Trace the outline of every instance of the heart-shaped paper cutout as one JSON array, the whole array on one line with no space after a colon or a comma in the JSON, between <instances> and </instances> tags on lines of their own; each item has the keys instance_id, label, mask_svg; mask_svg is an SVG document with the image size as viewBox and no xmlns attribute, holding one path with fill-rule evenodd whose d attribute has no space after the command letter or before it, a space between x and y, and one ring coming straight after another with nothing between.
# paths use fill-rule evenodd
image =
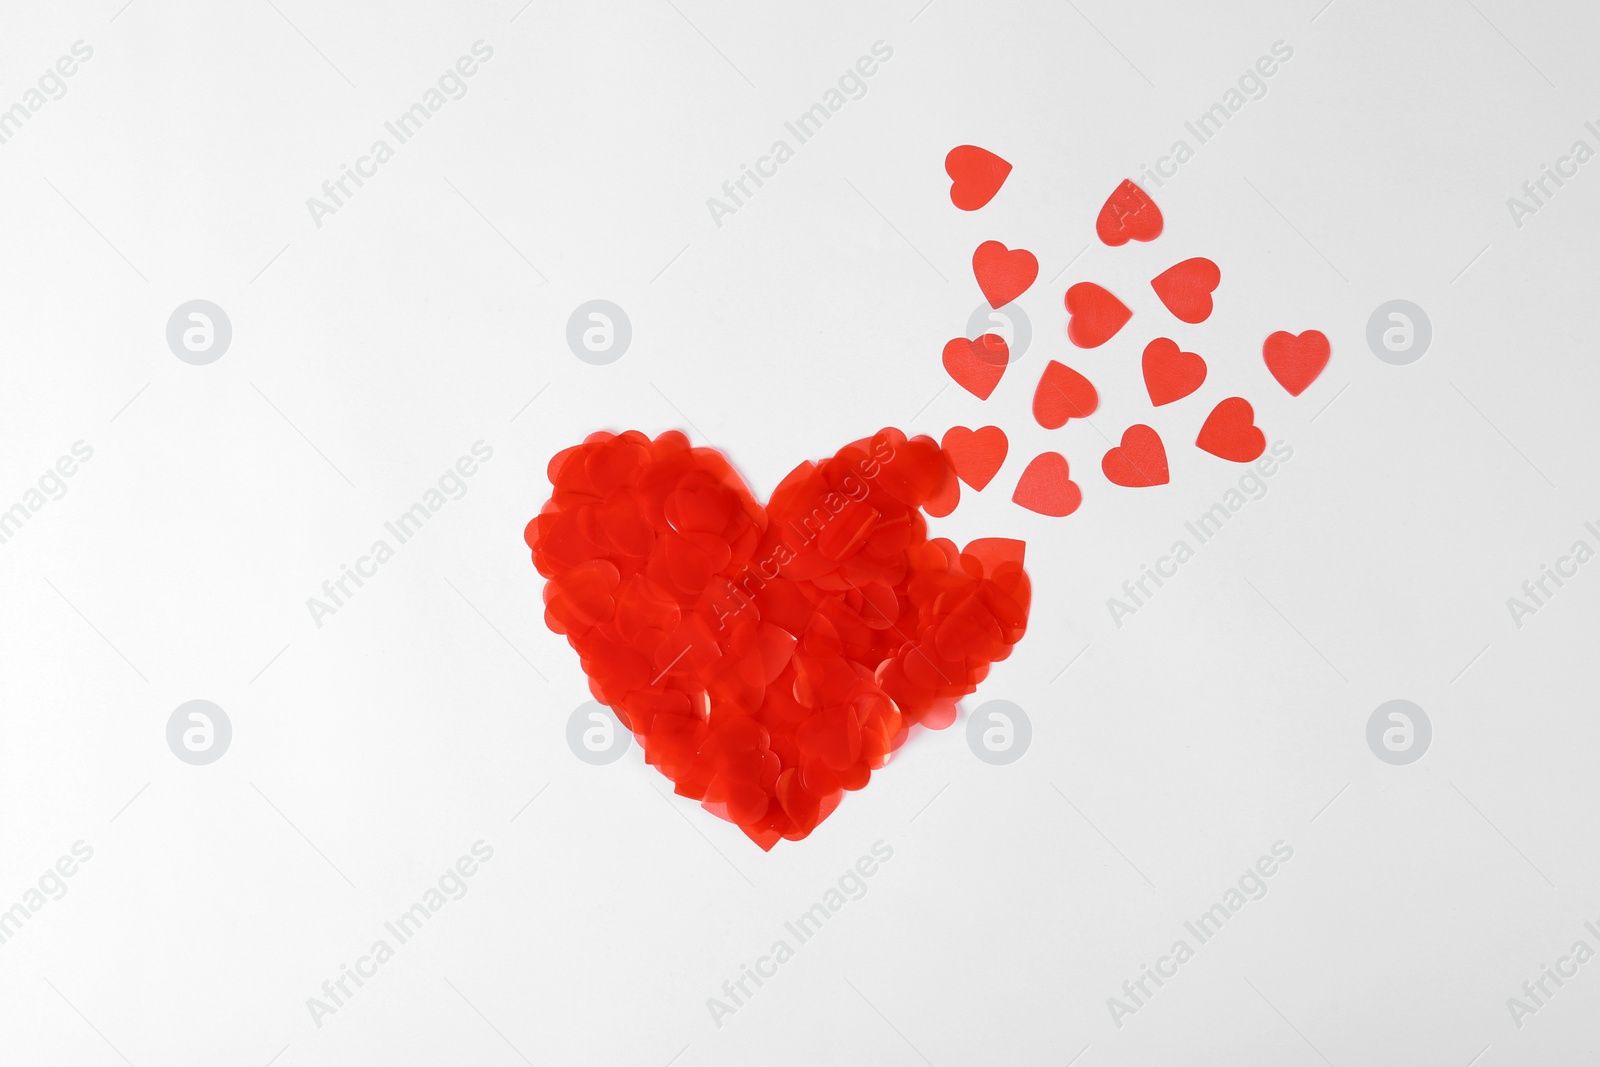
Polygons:
<instances>
[{"instance_id":1,"label":"heart-shaped paper cutout","mask_svg":"<svg viewBox=\"0 0 1600 1067\"><path fill-rule=\"evenodd\" d=\"M1008 452L1008 439L1001 428L990 425L974 430L961 426L952 427L942 438L941 445L956 475L976 491L982 491L1002 466Z\"/></svg>"},{"instance_id":2,"label":"heart-shaped paper cutout","mask_svg":"<svg viewBox=\"0 0 1600 1067\"><path fill-rule=\"evenodd\" d=\"M1131 319L1132 311L1115 296L1100 285L1090 282L1080 282L1070 287L1065 294L1064 302L1069 315L1067 334L1072 343L1081 348L1095 348L1109 340Z\"/></svg>"},{"instance_id":3,"label":"heart-shaped paper cutout","mask_svg":"<svg viewBox=\"0 0 1600 1067\"><path fill-rule=\"evenodd\" d=\"M1055 517L1063 517L1071 514L1081 505L1082 495L1079 486L1071 480L1068 461L1057 452L1045 452L1035 457L1026 468L1013 495L1013 501L1022 507L1040 514Z\"/></svg>"},{"instance_id":4,"label":"heart-shaped paper cutout","mask_svg":"<svg viewBox=\"0 0 1600 1067\"><path fill-rule=\"evenodd\" d=\"M1102 458L1102 470L1108 480L1120 486L1131 487L1145 487L1167 484L1169 480L1168 460L1162 441L1154 429L1146 425L1137 424L1124 431L1120 445L1109 450Z\"/></svg>"},{"instance_id":5,"label":"heart-shaped paper cutout","mask_svg":"<svg viewBox=\"0 0 1600 1067\"><path fill-rule=\"evenodd\" d=\"M1032 408L1036 421L1047 430L1059 428L1072 418L1085 418L1098 408L1098 394L1092 383L1080 373L1057 361L1051 360L1047 365L1036 388Z\"/></svg>"},{"instance_id":6,"label":"heart-shaped paper cutout","mask_svg":"<svg viewBox=\"0 0 1600 1067\"><path fill-rule=\"evenodd\" d=\"M734 823L763 848L804 837L836 808L844 791L862 789L916 724L942 728L955 721L957 705L1024 634L1031 595L1020 542L976 541L965 554L947 539L929 539L919 509L938 491L949 471L937 442L887 429L818 463L804 462L782 481L763 508L719 451L691 447L684 434L598 433L554 456L549 465L553 496L524 532L544 585L545 623L575 649L596 699L610 706L641 743L645 759L675 783L675 791Z\"/></svg>"},{"instance_id":7,"label":"heart-shaped paper cutout","mask_svg":"<svg viewBox=\"0 0 1600 1067\"><path fill-rule=\"evenodd\" d=\"M1013 301L1029 288L1037 277L1038 265L1036 257L1025 249L1008 249L1002 242L991 240L983 243L975 250L972 261L974 274L981 290L992 307L998 309Z\"/></svg>"},{"instance_id":8,"label":"heart-shaped paper cutout","mask_svg":"<svg viewBox=\"0 0 1600 1067\"><path fill-rule=\"evenodd\" d=\"M1204 422L1196 440L1197 447L1220 458L1241 463L1253 461L1261 455L1266 447L1264 433L1255 426L1253 409L1247 401L1238 397L1231 397L1219 402Z\"/></svg>"},{"instance_id":9,"label":"heart-shaped paper cutout","mask_svg":"<svg viewBox=\"0 0 1600 1067\"><path fill-rule=\"evenodd\" d=\"M950 150L945 160L945 170L952 180L950 198L953 204L961 210L972 211L982 208L996 195L1012 170L1011 163L994 153L977 146L962 145Z\"/></svg>"},{"instance_id":10,"label":"heart-shaped paper cutout","mask_svg":"<svg viewBox=\"0 0 1600 1067\"><path fill-rule=\"evenodd\" d=\"M1196 324L1205 321L1213 311L1212 294L1220 283L1220 271L1214 262L1203 257L1196 257L1178 263L1154 278L1150 284L1164 305L1172 314L1185 323Z\"/></svg>"},{"instance_id":11,"label":"heart-shaped paper cutout","mask_svg":"<svg viewBox=\"0 0 1600 1067\"><path fill-rule=\"evenodd\" d=\"M943 365L953 380L975 396L985 400L992 394L1008 366L1009 350L1003 338L996 334L985 334L976 339L958 338L950 340L944 347L942 355Z\"/></svg>"},{"instance_id":12,"label":"heart-shaped paper cutout","mask_svg":"<svg viewBox=\"0 0 1600 1067\"><path fill-rule=\"evenodd\" d=\"M1148 242L1159 236L1163 228L1163 220L1160 210L1142 188L1130 180L1124 179L1103 204L1096 221L1096 233L1104 244L1115 247L1125 244L1130 240Z\"/></svg>"},{"instance_id":13,"label":"heart-shaped paper cutout","mask_svg":"<svg viewBox=\"0 0 1600 1067\"><path fill-rule=\"evenodd\" d=\"M1298 396L1315 381L1329 362L1331 348L1326 336L1319 331L1309 330L1297 335L1282 331L1273 332L1266 340L1263 347L1264 360L1271 374L1292 396Z\"/></svg>"},{"instance_id":14,"label":"heart-shaped paper cutout","mask_svg":"<svg viewBox=\"0 0 1600 1067\"><path fill-rule=\"evenodd\" d=\"M1142 369L1147 391L1153 405L1159 407L1191 395L1204 381L1207 374L1207 366L1203 358L1195 353L1184 351L1171 339L1161 337L1151 341L1144 350L1142 357Z\"/></svg>"}]
</instances>

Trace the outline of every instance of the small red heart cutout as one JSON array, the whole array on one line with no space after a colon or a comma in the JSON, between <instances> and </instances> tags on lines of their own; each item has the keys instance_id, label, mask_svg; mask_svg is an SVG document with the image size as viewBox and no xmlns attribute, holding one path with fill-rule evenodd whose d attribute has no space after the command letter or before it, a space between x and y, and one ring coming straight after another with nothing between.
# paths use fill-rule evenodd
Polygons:
<instances>
[{"instance_id":1,"label":"small red heart cutout","mask_svg":"<svg viewBox=\"0 0 1600 1067\"><path fill-rule=\"evenodd\" d=\"M1008 451L1008 440L1004 432L998 427L990 425L974 430L961 426L952 427L943 437L941 445L956 475L976 491L982 491L1002 466Z\"/></svg>"},{"instance_id":2,"label":"small red heart cutout","mask_svg":"<svg viewBox=\"0 0 1600 1067\"><path fill-rule=\"evenodd\" d=\"M993 308L998 309L1013 301L1029 288L1037 277L1038 263L1034 255L1024 249L1008 249L1002 242L990 240L983 243L975 250L972 261L974 274L985 297Z\"/></svg>"},{"instance_id":3,"label":"small red heart cutout","mask_svg":"<svg viewBox=\"0 0 1600 1067\"><path fill-rule=\"evenodd\" d=\"M1147 487L1169 483L1169 466L1163 443L1154 429L1146 425L1137 424L1124 431L1120 445L1109 450L1102 459L1102 470L1108 480L1120 486L1131 487Z\"/></svg>"},{"instance_id":4,"label":"small red heart cutout","mask_svg":"<svg viewBox=\"0 0 1600 1067\"><path fill-rule=\"evenodd\" d=\"M1000 156L983 148L971 145L962 145L950 150L945 159L945 170L952 180L950 199L957 208L966 211L973 211L984 207L997 193L1012 170L1012 165Z\"/></svg>"},{"instance_id":5,"label":"small red heart cutout","mask_svg":"<svg viewBox=\"0 0 1600 1067\"><path fill-rule=\"evenodd\" d=\"M988 399L1001 379L1008 365L1009 351L1004 339L996 334L985 334L976 339L954 338L943 347L942 362L952 379L972 394L983 400Z\"/></svg>"},{"instance_id":6,"label":"small red heart cutout","mask_svg":"<svg viewBox=\"0 0 1600 1067\"><path fill-rule=\"evenodd\" d=\"M1202 256L1180 262L1154 278L1150 284L1162 302L1172 314L1185 323L1195 324L1205 321L1213 311L1212 294L1220 283L1220 271L1214 262Z\"/></svg>"},{"instance_id":7,"label":"small red heart cutout","mask_svg":"<svg viewBox=\"0 0 1600 1067\"><path fill-rule=\"evenodd\" d=\"M1081 348L1096 348L1112 338L1131 318L1133 312L1108 290L1092 282L1080 282L1070 287L1065 294L1065 305L1069 315L1067 334L1072 343Z\"/></svg>"},{"instance_id":8,"label":"small red heart cutout","mask_svg":"<svg viewBox=\"0 0 1600 1067\"><path fill-rule=\"evenodd\" d=\"M1047 365L1036 388L1032 408L1036 421L1047 430L1059 428L1072 418L1085 418L1098 408L1098 394L1092 383L1077 371L1052 359Z\"/></svg>"},{"instance_id":9,"label":"small red heart cutout","mask_svg":"<svg viewBox=\"0 0 1600 1067\"><path fill-rule=\"evenodd\" d=\"M1062 517L1072 514L1081 504L1082 497L1080 487L1071 480L1068 461L1057 452L1045 452L1035 457L1026 468L1013 495L1013 501L1024 508L1046 516Z\"/></svg>"},{"instance_id":10,"label":"small red heart cutout","mask_svg":"<svg viewBox=\"0 0 1600 1067\"><path fill-rule=\"evenodd\" d=\"M1266 364L1273 377L1293 396L1298 396L1315 381L1329 361L1331 351L1328 339L1321 331L1309 330L1297 335L1282 331L1273 332L1264 342L1263 353Z\"/></svg>"},{"instance_id":11,"label":"small red heart cutout","mask_svg":"<svg viewBox=\"0 0 1600 1067\"><path fill-rule=\"evenodd\" d=\"M1143 189L1130 180L1125 179L1116 188L1103 205L1096 222L1096 233L1105 245L1116 247L1125 244L1130 240L1149 242L1159 236L1163 228L1163 219L1160 210Z\"/></svg>"},{"instance_id":12,"label":"small red heart cutout","mask_svg":"<svg viewBox=\"0 0 1600 1067\"><path fill-rule=\"evenodd\" d=\"M1263 432L1255 426L1253 408L1246 400L1238 397L1230 397L1218 403L1205 421L1196 439L1196 445L1203 450L1226 460L1243 463L1253 461L1263 453L1266 444Z\"/></svg>"},{"instance_id":13,"label":"small red heart cutout","mask_svg":"<svg viewBox=\"0 0 1600 1067\"><path fill-rule=\"evenodd\" d=\"M1174 341L1163 337L1151 341L1145 348L1142 358L1142 369L1147 391L1154 406L1162 406L1190 395L1204 382L1207 374L1207 364L1197 353L1182 351Z\"/></svg>"}]
</instances>

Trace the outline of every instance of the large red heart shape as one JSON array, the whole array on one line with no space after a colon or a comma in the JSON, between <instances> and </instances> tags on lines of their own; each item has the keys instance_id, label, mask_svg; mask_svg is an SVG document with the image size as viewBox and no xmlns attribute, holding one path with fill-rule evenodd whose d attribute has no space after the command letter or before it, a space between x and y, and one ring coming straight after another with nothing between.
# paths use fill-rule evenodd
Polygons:
<instances>
[{"instance_id":1,"label":"large red heart shape","mask_svg":"<svg viewBox=\"0 0 1600 1067\"><path fill-rule=\"evenodd\" d=\"M1162 302L1172 314L1185 323L1197 324L1206 320L1214 310L1212 294L1220 283L1220 271L1214 262L1203 257L1196 257L1178 263L1154 278L1150 284Z\"/></svg>"},{"instance_id":2,"label":"large red heart shape","mask_svg":"<svg viewBox=\"0 0 1600 1067\"><path fill-rule=\"evenodd\" d=\"M1160 210L1142 188L1130 180L1124 179L1103 204L1096 221L1096 233L1105 245L1114 247L1124 245L1130 240L1149 242L1159 236L1163 228L1163 219Z\"/></svg>"},{"instance_id":3,"label":"large red heart shape","mask_svg":"<svg viewBox=\"0 0 1600 1067\"><path fill-rule=\"evenodd\" d=\"M1230 397L1218 403L1203 424L1195 443L1203 450L1224 459L1240 463L1253 461L1261 455L1265 448L1264 433L1254 425L1254 414L1252 406L1244 398Z\"/></svg>"},{"instance_id":4,"label":"large red heart shape","mask_svg":"<svg viewBox=\"0 0 1600 1067\"><path fill-rule=\"evenodd\" d=\"M1142 357L1142 370L1148 394L1153 405L1159 407L1190 395L1205 381L1208 366L1198 354L1184 351L1171 339L1161 337L1151 341L1144 350Z\"/></svg>"},{"instance_id":5,"label":"large red heart shape","mask_svg":"<svg viewBox=\"0 0 1600 1067\"><path fill-rule=\"evenodd\" d=\"M952 180L950 195L952 203L961 210L972 211L982 208L998 193L1012 169L1012 165L1000 156L983 148L971 145L962 145L950 150L945 161L945 170Z\"/></svg>"},{"instance_id":6,"label":"large red heart shape","mask_svg":"<svg viewBox=\"0 0 1600 1067\"><path fill-rule=\"evenodd\" d=\"M1297 335L1282 331L1273 332L1264 342L1263 354L1267 367L1275 379L1293 396L1298 396L1315 381L1329 361L1331 349L1328 340L1321 331L1309 330Z\"/></svg>"},{"instance_id":7,"label":"large red heart shape","mask_svg":"<svg viewBox=\"0 0 1600 1067\"><path fill-rule=\"evenodd\" d=\"M1013 301L1029 288L1037 277L1038 265L1036 257L1025 249L1008 249L1002 242L991 240L983 243L975 250L972 262L975 277L983 294L993 308L998 309Z\"/></svg>"},{"instance_id":8,"label":"large red heart shape","mask_svg":"<svg viewBox=\"0 0 1600 1067\"><path fill-rule=\"evenodd\" d=\"M836 808L844 791L862 789L916 725L942 729L955 721L957 700L973 692L993 663L1006 657L1025 631L1031 594L1020 540L982 539L961 550L944 538L929 539L920 508L954 480L937 442L888 428L820 462L799 464L761 506L722 454L671 430L652 440L639 431L594 434L550 460L551 499L524 532L535 565L544 578L545 622L576 650L595 698L611 707L678 792L737 825L762 848L804 837Z\"/></svg>"},{"instance_id":9,"label":"large red heart shape","mask_svg":"<svg viewBox=\"0 0 1600 1067\"><path fill-rule=\"evenodd\" d=\"M1095 348L1111 339L1131 318L1132 311L1115 296L1103 287L1091 282L1080 282L1070 287L1065 294L1065 306L1069 314L1067 333L1073 344L1083 348Z\"/></svg>"}]
</instances>

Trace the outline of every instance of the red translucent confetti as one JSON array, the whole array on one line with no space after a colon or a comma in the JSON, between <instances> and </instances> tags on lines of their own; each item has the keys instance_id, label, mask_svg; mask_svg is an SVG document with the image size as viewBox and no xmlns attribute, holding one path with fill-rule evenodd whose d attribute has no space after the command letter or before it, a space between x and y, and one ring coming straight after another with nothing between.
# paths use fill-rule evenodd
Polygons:
<instances>
[{"instance_id":1,"label":"red translucent confetti","mask_svg":"<svg viewBox=\"0 0 1600 1067\"><path fill-rule=\"evenodd\" d=\"M1057 361L1051 360L1047 365L1036 388L1032 408L1036 422L1048 429L1057 429L1073 418L1085 418L1097 409L1099 401L1098 394L1092 383L1080 373Z\"/></svg>"},{"instance_id":2,"label":"red translucent confetti","mask_svg":"<svg viewBox=\"0 0 1600 1067\"><path fill-rule=\"evenodd\" d=\"M1064 302L1069 315L1068 336L1074 345L1083 348L1095 348L1110 340L1131 318L1132 310L1106 289L1092 282L1080 282L1070 287L1065 294Z\"/></svg>"},{"instance_id":3,"label":"red translucent confetti","mask_svg":"<svg viewBox=\"0 0 1600 1067\"><path fill-rule=\"evenodd\" d=\"M1117 187L1104 204L1096 220L1096 233L1104 244L1114 247L1126 244L1129 240L1148 242L1159 236L1163 228L1163 219L1160 210L1142 188L1130 180L1124 179Z\"/></svg>"},{"instance_id":4,"label":"red translucent confetti","mask_svg":"<svg viewBox=\"0 0 1600 1067\"><path fill-rule=\"evenodd\" d=\"M983 148L971 145L962 145L950 150L945 160L945 170L952 180L950 195L952 203L961 210L972 211L982 208L996 195L1012 170L1012 165L1000 156Z\"/></svg>"},{"instance_id":5,"label":"red translucent confetti","mask_svg":"<svg viewBox=\"0 0 1600 1067\"><path fill-rule=\"evenodd\" d=\"M1009 350L1003 338L996 334L985 334L974 340L954 338L943 347L942 362L952 379L973 395L985 400L992 394L1008 366Z\"/></svg>"},{"instance_id":6,"label":"red translucent confetti","mask_svg":"<svg viewBox=\"0 0 1600 1067\"><path fill-rule=\"evenodd\" d=\"M1220 270L1214 262L1201 256L1180 262L1154 278L1150 284L1165 307L1176 317L1185 323L1197 324L1206 320L1214 310L1212 294L1220 283Z\"/></svg>"},{"instance_id":7,"label":"red translucent confetti","mask_svg":"<svg viewBox=\"0 0 1600 1067\"><path fill-rule=\"evenodd\" d=\"M1142 357L1142 371L1147 391L1153 405L1159 407L1191 395L1205 380L1208 371L1204 359L1195 353L1182 351L1174 341L1163 337L1151 341L1144 350Z\"/></svg>"},{"instance_id":8,"label":"red translucent confetti","mask_svg":"<svg viewBox=\"0 0 1600 1067\"><path fill-rule=\"evenodd\" d=\"M684 434L598 433L551 459L552 497L524 531L536 569L545 577L546 622L576 650L596 698L611 707L639 741L647 761L674 782L675 791L738 826L762 848L805 837L904 742L912 726L943 728L955 720L956 706L1018 642L1026 630L1031 594L1020 541L989 537L959 549L946 539L928 539L925 514L941 513L959 500L959 480L940 443L889 429L844 447L832 458L796 467L762 507L719 451L691 446Z\"/></svg>"},{"instance_id":9,"label":"red translucent confetti","mask_svg":"<svg viewBox=\"0 0 1600 1067\"><path fill-rule=\"evenodd\" d=\"M1036 257L1025 249L1009 249L999 241L990 240L981 244L974 252L972 263L974 274L981 290L992 307L998 309L1013 301L1029 288L1037 277L1038 265Z\"/></svg>"},{"instance_id":10,"label":"red translucent confetti","mask_svg":"<svg viewBox=\"0 0 1600 1067\"><path fill-rule=\"evenodd\" d=\"M1102 470L1108 480L1117 485L1127 487L1145 487L1167 484L1170 476L1167 457L1163 443L1154 429L1146 425L1137 424L1124 431L1120 445L1109 450L1102 459Z\"/></svg>"},{"instance_id":11,"label":"red translucent confetti","mask_svg":"<svg viewBox=\"0 0 1600 1067\"><path fill-rule=\"evenodd\" d=\"M1026 509L1051 517L1063 517L1076 511L1082 500L1081 489L1071 480L1068 461L1057 452L1045 452L1035 457L1025 470L1013 495L1013 501Z\"/></svg>"},{"instance_id":12,"label":"red translucent confetti","mask_svg":"<svg viewBox=\"0 0 1600 1067\"><path fill-rule=\"evenodd\" d=\"M1297 335L1282 331L1273 332L1266 340L1263 347L1263 356L1270 373L1292 396L1298 396L1315 381L1329 361L1331 349L1328 340L1321 331L1309 330Z\"/></svg>"},{"instance_id":13,"label":"red translucent confetti","mask_svg":"<svg viewBox=\"0 0 1600 1067\"><path fill-rule=\"evenodd\" d=\"M953 427L944 435L941 444L952 468L959 478L977 491L983 490L1002 466L1008 451L1008 440L1002 429L991 425L974 430L960 426Z\"/></svg>"},{"instance_id":14,"label":"red translucent confetti","mask_svg":"<svg viewBox=\"0 0 1600 1067\"><path fill-rule=\"evenodd\" d=\"M1203 424L1196 441L1197 447L1220 458L1236 462L1251 462L1260 456L1265 449L1265 437L1262 431L1254 425L1254 411L1248 401L1238 397L1230 397L1218 403Z\"/></svg>"}]
</instances>

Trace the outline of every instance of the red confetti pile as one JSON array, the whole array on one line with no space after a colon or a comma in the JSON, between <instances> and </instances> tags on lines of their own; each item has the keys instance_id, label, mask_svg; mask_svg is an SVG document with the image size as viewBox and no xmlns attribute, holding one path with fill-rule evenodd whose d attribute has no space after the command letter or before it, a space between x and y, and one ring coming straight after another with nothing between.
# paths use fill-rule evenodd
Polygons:
<instances>
[{"instance_id":1,"label":"red confetti pile","mask_svg":"<svg viewBox=\"0 0 1600 1067\"><path fill-rule=\"evenodd\" d=\"M917 724L940 730L955 721L957 706L1024 635L1031 596L1021 541L995 538L976 540L961 551L946 538L929 539L921 509L950 498L959 483L938 443L890 428L846 446L829 460L803 463L785 478L764 509L718 450L691 447L683 433L598 432L549 461L552 498L524 531L536 568L545 578L546 623L577 651L595 699L611 707L642 744L646 760L675 783L675 791L737 825L763 849L806 836L837 807L844 791L862 789Z\"/></svg>"}]
</instances>

